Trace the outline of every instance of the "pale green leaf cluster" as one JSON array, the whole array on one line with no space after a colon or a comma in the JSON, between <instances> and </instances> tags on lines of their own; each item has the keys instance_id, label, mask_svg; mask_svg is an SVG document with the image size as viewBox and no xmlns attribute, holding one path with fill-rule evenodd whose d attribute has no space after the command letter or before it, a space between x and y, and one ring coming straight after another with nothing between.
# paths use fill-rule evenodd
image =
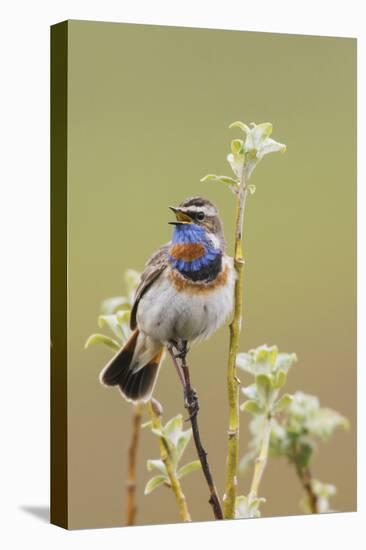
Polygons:
<instances>
[{"instance_id":1,"label":"pale green leaf cluster","mask_svg":"<svg viewBox=\"0 0 366 550\"><path fill-rule=\"evenodd\" d=\"M204 183L210 181L214 182L223 183L233 187L237 186L237 180L233 178L227 176L223 176L211 174L208 174L202 178L200 181Z\"/></svg>"},{"instance_id":2,"label":"pale green leaf cluster","mask_svg":"<svg viewBox=\"0 0 366 550\"><path fill-rule=\"evenodd\" d=\"M296 392L288 402L281 409L277 406L283 398L280 398L276 408L277 413L271 420L271 427L269 451L269 457L285 457L299 470L308 469L319 440L327 441L337 428L348 429L348 422L346 418L332 409L320 407L318 397L307 395L302 392ZM262 426L265 416L261 414L254 417L249 426L251 437L248 450L240 462L240 470L243 471L252 466L258 454ZM314 494L318 496L317 507L319 513L329 511L329 499L335 492L335 486L324 484L316 480L311 480ZM308 495L301 502L302 508L307 511L311 511L311 506Z\"/></svg>"},{"instance_id":3,"label":"pale green leaf cluster","mask_svg":"<svg viewBox=\"0 0 366 550\"><path fill-rule=\"evenodd\" d=\"M327 441L332 435L337 428L348 429L348 423L347 419L336 411L329 408L321 407L317 397L299 391L294 394L292 401L282 411L280 416L275 419L271 435L270 449L273 456L285 456L301 467L307 467L316 448L317 440Z\"/></svg>"},{"instance_id":4,"label":"pale green leaf cluster","mask_svg":"<svg viewBox=\"0 0 366 550\"><path fill-rule=\"evenodd\" d=\"M241 470L254 463L261 451L263 444L268 450L268 442L265 444L264 433L269 433L275 415L286 408L292 401L292 397L288 394L279 395L286 381L288 371L298 361L295 353L280 353L277 346L262 345L245 353L238 353L236 360L237 367L254 377L255 382L241 390L247 399L239 408L249 413L254 417L250 425L253 437L250 442L248 451L240 463ZM260 513L259 508L264 499L258 498L255 490L253 495L252 490L248 496L237 497L237 504L242 512L237 511L238 517L258 517Z\"/></svg>"},{"instance_id":5,"label":"pale green leaf cluster","mask_svg":"<svg viewBox=\"0 0 366 550\"><path fill-rule=\"evenodd\" d=\"M293 433L300 433L305 432L309 435L319 439L326 440L330 438L336 428L348 428L348 423L347 419L336 411L329 408L321 407L318 398L299 391L294 394L292 403L286 408L287 424L287 429Z\"/></svg>"},{"instance_id":6,"label":"pale green leaf cluster","mask_svg":"<svg viewBox=\"0 0 366 550\"><path fill-rule=\"evenodd\" d=\"M242 388L242 392L249 399L242 404L240 408L254 415L268 415L281 410L289 404L292 400L291 395L285 394L279 399L280 392L286 381L288 371L294 365L297 360L296 354L279 353L277 346L268 347L266 344L259 347L251 350L247 353L239 353L237 356L237 366L255 377L255 382L249 386Z\"/></svg>"},{"instance_id":7,"label":"pale green leaf cluster","mask_svg":"<svg viewBox=\"0 0 366 550\"><path fill-rule=\"evenodd\" d=\"M242 495L236 497L235 506L235 519L240 519L257 518L261 516L259 508L261 504L265 502L266 499L262 498L256 498L250 501L247 496Z\"/></svg>"},{"instance_id":8,"label":"pale green leaf cluster","mask_svg":"<svg viewBox=\"0 0 366 550\"><path fill-rule=\"evenodd\" d=\"M142 427L150 427L152 432L159 437L163 439L167 446L173 469L174 475L178 480L201 467L200 461L196 460L188 463L183 466L179 465L185 450L192 436L192 429L183 430L183 418L180 414L169 420L161 429L154 428L152 421L144 423ZM150 493L159 486L164 485L170 487L170 481L166 465L162 459L147 460L147 468L149 471L154 470L158 470L159 474L150 479L147 483L144 491L146 495Z\"/></svg>"},{"instance_id":9,"label":"pale green leaf cluster","mask_svg":"<svg viewBox=\"0 0 366 550\"><path fill-rule=\"evenodd\" d=\"M108 298L103 301L101 305L101 310L102 314L98 316L98 324L99 328L108 328L113 337L99 333L92 334L87 340L85 344L85 348L95 344L103 344L117 351L127 340L131 333L129 324L131 311L134 295L140 279L140 273L129 268L124 275L124 280L126 292L126 296L117 296Z\"/></svg>"},{"instance_id":10,"label":"pale green leaf cluster","mask_svg":"<svg viewBox=\"0 0 366 550\"><path fill-rule=\"evenodd\" d=\"M233 128L237 128L242 131L244 135L242 139L232 139L230 146L230 153L226 156L235 177L221 176L209 174L202 178L201 182L213 181L229 185L233 192L237 193L241 185L245 184L252 195L256 189L255 185L247 183L257 165L264 156L270 153L277 152L285 152L286 148L284 144L277 142L270 137L272 133L272 123L263 123L259 124L251 123L249 126L237 120L228 127Z\"/></svg>"},{"instance_id":11,"label":"pale green leaf cluster","mask_svg":"<svg viewBox=\"0 0 366 550\"><path fill-rule=\"evenodd\" d=\"M348 428L348 420L336 411L320 406L318 398L299 391L292 395L284 394L278 398L278 380L281 388L286 380L286 375L289 369L296 361L296 355L279 353L275 347L262 346L245 354L238 354L238 366L255 376L255 383L241 390L249 399L241 405L241 409L251 413L254 417L249 426L252 435L248 451L242 459L240 465L242 471L252 464L258 452L259 438L264 418L271 412L270 456L285 457L302 468L307 467L316 448L317 440L327 441L337 428Z\"/></svg>"},{"instance_id":12,"label":"pale green leaf cluster","mask_svg":"<svg viewBox=\"0 0 366 550\"><path fill-rule=\"evenodd\" d=\"M330 498L335 495L337 491L335 485L323 483L317 480L313 479L311 482L312 492L316 495L317 499L317 505L318 513L328 513L333 511L330 506ZM302 508L305 513L311 513L311 504L307 495L306 494L300 502Z\"/></svg>"},{"instance_id":13,"label":"pale green leaf cluster","mask_svg":"<svg viewBox=\"0 0 366 550\"><path fill-rule=\"evenodd\" d=\"M241 390L248 399L241 405L241 409L254 415L249 427L252 436L246 453L240 463L240 470L243 471L253 464L258 455L261 443L261 436L264 423L270 419L269 457L285 457L295 466L298 472L304 472L308 469L318 441L327 441L337 428L348 428L348 422L346 418L332 409L320 406L319 399L315 396L298 391L291 395L284 393L281 397L278 392L285 384L288 372L298 359L295 354L279 353L276 346L269 347L264 345L245 353L238 354L237 359L238 367L255 377L255 383ZM329 511L329 499L335 492L335 486L324 484L316 480L311 480L313 492L317 497L317 508L319 512ZM302 507L308 511L312 511L308 495L302 500Z\"/></svg>"},{"instance_id":14,"label":"pale green leaf cluster","mask_svg":"<svg viewBox=\"0 0 366 550\"><path fill-rule=\"evenodd\" d=\"M102 344L116 351L119 350L121 345L120 342L110 337L103 334L95 333L93 333L93 334L89 336L85 344L85 349L86 349L92 345L98 344Z\"/></svg>"}]
</instances>

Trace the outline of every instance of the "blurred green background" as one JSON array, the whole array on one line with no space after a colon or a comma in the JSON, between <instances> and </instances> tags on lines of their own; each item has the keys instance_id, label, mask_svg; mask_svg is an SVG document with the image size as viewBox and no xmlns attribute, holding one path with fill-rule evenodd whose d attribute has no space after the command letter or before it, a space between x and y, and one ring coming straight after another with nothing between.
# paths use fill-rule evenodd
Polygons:
<instances>
[{"instance_id":1,"label":"blurred green background","mask_svg":"<svg viewBox=\"0 0 366 550\"><path fill-rule=\"evenodd\" d=\"M68 273L69 295L69 519L71 528L112 526L124 523L126 462L130 431L131 409L116 390L100 386L98 375L111 353L100 346L83 350L86 337L95 330L102 299L123 293L123 274L126 268L141 270L152 252L171 237L169 206L193 195L204 195L218 205L224 224L229 250L232 254L234 219L234 196L223 186L198 182L205 173L231 174L226 159L230 139L240 135L227 127L234 120L274 123L273 138L287 144L287 154L267 156L251 178L258 191L248 200L245 225L245 319L240 348L243 352L262 343L277 344L281 351L296 352L300 360L289 375L287 391L301 390L318 395L322 404L335 408L350 419L351 430L337 433L329 444L320 446L312 468L315 478L336 484L339 490L331 505L338 511L356 510L356 40L333 38L92 22L69 22L69 125L68 142L69 260ZM227 419L226 374L228 331L226 326L209 341L194 348L190 355L191 375L201 401L200 421L202 436L220 495L224 488ZM157 439L145 429L139 451L137 524L176 522L180 520L172 493L163 487L145 498L142 491L151 474L146 469L146 459L159 457ZM302 492L295 474L286 462L272 460L267 467L260 493L268 499L261 512L265 516L301 514L298 504ZM182 392L173 366L165 360L155 392L164 407L164 420L184 410ZM207 489L200 471L182 480L193 520L211 520ZM241 413L241 456L247 447L249 414ZM239 494L248 493L251 473L239 479ZM192 444L185 460L196 458ZM241 374L243 385L252 380Z\"/></svg>"}]
</instances>

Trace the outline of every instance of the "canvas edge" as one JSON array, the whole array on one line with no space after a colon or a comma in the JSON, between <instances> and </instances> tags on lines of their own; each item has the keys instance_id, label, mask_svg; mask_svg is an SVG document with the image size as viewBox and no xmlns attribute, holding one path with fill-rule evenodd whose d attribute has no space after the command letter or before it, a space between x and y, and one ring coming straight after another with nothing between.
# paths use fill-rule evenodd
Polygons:
<instances>
[{"instance_id":1,"label":"canvas edge","mask_svg":"<svg viewBox=\"0 0 366 550\"><path fill-rule=\"evenodd\" d=\"M50 522L64 528L68 528L68 464L67 419L67 306L67 151L68 51L68 21L51 26L50 32L51 62L50 70L51 80L50 84L51 168L51 202L50 206L51 216L51 342L51 354L50 423L51 427L50 450Z\"/></svg>"}]
</instances>

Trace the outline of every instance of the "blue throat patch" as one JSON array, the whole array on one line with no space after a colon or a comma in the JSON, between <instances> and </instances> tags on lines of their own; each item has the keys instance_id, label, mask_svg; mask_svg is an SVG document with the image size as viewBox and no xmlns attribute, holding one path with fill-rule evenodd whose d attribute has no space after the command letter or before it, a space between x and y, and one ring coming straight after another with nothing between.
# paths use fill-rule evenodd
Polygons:
<instances>
[{"instance_id":1,"label":"blue throat patch","mask_svg":"<svg viewBox=\"0 0 366 550\"><path fill-rule=\"evenodd\" d=\"M199 258L188 261L181 259L176 259L169 255L169 260L172 266L177 269L182 273L189 273L202 271L207 272L210 265L217 264L220 259L220 268L221 266L221 258L222 254L221 250L214 247L207 237L204 229L196 224L191 223L189 224L176 225L173 234L172 241L172 245L187 244L198 244L203 245L205 251L203 255Z\"/></svg>"}]
</instances>

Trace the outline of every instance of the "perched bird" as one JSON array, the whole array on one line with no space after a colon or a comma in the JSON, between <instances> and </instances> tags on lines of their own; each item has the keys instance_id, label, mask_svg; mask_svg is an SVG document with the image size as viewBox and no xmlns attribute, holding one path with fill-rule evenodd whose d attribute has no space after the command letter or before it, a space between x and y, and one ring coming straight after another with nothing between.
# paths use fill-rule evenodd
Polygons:
<instances>
[{"instance_id":1,"label":"perched bird","mask_svg":"<svg viewBox=\"0 0 366 550\"><path fill-rule=\"evenodd\" d=\"M174 227L172 240L156 251L148 261L142 274L140 282L135 294L131 315L130 325L133 332L124 346L103 369L100 375L100 381L107 386L118 386L124 397L131 402L147 401L152 394L165 349L186 350L186 346L209 337L226 321L232 310L235 279L233 259L225 254L226 246L222 226L217 209L209 200L199 197L185 199L178 207L170 207L175 214L177 220L171 223Z\"/></svg>"}]
</instances>

